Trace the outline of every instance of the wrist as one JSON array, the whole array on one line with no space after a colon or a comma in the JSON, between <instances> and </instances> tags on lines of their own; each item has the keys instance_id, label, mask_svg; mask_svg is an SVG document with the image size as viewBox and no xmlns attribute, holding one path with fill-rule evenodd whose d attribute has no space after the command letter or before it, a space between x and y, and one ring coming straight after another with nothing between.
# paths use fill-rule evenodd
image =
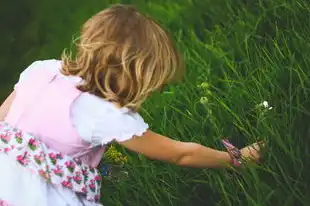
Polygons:
<instances>
[{"instance_id":1,"label":"wrist","mask_svg":"<svg viewBox=\"0 0 310 206\"><path fill-rule=\"evenodd\" d=\"M225 151L221 152L221 155L219 159L223 160L221 162L225 164L226 165L231 165L237 167L241 164L238 163L238 161L231 157L232 156L228 153L230 152L223 152Z\"/></svg>"},{"instance_id":2,"label":"wrist","mask_svg":"<svg viewBox=\"0 0 310 206\"><path fill-rule=\"evenodd\" d=\"M228 154L230 157L230 164L231 164L236 167L239 167L242 163L242 154L240 150L234 146L226 139L224 140L222 140L222 142L226 149Z\"/></svg>"},{"instance_id":3,"label":"wrist","mask_svg":"<svg viewBox=\"0 0 310 206\"><path fill-rule=\"evenodd\" d=\"M220 161L223 166L226 167L228 165L232 165L233 163L233 161L229 153L225 151L221 151L220 153L220 157L218 158L222 161Z\"/></svg>"}]
</instances>

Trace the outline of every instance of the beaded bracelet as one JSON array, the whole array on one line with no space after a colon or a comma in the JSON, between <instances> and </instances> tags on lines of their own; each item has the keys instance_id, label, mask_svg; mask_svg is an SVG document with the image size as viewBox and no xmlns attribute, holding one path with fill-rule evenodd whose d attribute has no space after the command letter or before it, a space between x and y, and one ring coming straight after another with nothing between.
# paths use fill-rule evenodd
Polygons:
<instances>
[{"instance_id":1,"label":"beaded bracelet","mask_svg":"<svg viewBox=\"0 0 310 206\"><path fill-rule=\"evenodd\" d=\"M233 166L239 167L242 163L242 155L240 150L230 143L228 139L226 139L222 140L222 142L223 144L230 156L231 157Z\"/></svg>"}]
</instances>

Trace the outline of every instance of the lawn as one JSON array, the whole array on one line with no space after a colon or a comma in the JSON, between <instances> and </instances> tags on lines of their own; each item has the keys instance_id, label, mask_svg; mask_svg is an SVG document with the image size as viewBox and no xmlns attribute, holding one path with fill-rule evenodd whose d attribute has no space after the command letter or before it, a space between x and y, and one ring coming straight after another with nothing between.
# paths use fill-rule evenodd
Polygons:
<instances>
[{"instance_id":1,"label":"lawn","mask_svg":"<svg viewBox=\"0 0 310 206\"><path fill-rule=\"evenodd\" d=\"M0 36L2 41L0 51L0 98L4 99L17 79L19 74L28 64L37 59L58 58L64 47L69 48L73 35L78 35L79 27L88 17L112 3L128 3L136 5L141 11L154 17L170 31L184 55L186 63L186 75L182 83L170 86L162 95L154 94L145 104L141 113L153 130L183 141L194 141L212 147L223 149L219 139L226 137L240 147L258 140L265 140L268 147L264 155L264 161L259 165L249 165L249 167L236 170L230 169L199 169L183 168L158 162L121 150L123 154L129 156L124 168L129 177L118 181L104 181L102 202L107 206L149 206L161 205L188 206L193 205L220 206L310 206L310 176L306 174L310 166L309 155L310 126L310 34L310 3L306 0L258 0L254 1L214 0L129 0L125 1L91 0L61 0L22 1L12 0L2 4L0 10L2 30ZM266 100L273 109L265 108L259 104Z\"/></svg>"}]
</instances>

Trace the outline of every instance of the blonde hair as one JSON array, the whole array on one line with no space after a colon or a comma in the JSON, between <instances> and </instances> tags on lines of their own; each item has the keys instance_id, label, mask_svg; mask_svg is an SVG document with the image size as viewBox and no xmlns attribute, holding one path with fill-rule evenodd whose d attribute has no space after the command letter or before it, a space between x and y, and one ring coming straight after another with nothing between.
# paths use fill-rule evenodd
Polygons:
<instances>
[{"instance_id":1,"label":"blonde hair","mask_svg":"<svg viewBox=\"0 0 310 206\"><path fill-rule=\"evenodd\" d=\"M162 27L151 18L144 16L131 6L119 5L115 5L98 13L91 18L83 25L80 38L77 44L77 53L73 59L71 51L68 55L65 51L62 56L63 63L62 72L65 75L72 75L81 77L85 82L77 87L82 91L89 92L107 100L136 111L151 93L161 88L176 78L182 76L183 68L183 62L180 55L168 34Z\"/></svg>"}]
</instances>

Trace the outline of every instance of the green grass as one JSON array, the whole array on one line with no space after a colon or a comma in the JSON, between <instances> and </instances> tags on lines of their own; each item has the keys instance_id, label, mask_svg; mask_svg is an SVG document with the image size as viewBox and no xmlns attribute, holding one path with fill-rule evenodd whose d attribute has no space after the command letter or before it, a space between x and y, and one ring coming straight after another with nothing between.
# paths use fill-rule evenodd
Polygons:
<instances>
[{"instance_id":1,"label":"green grass","mask_svg":"<svg viewBox=\"0 0 310 206\"><path fill-rule=\"evenodd\" d=\"M310 178L307 171L309 167L310 113L310 26L310 4L305 0L270 0L244 1L222 0L189 0L145 1L141 0L123 1L102 1L97 0L79 1L68 0L64 1L56 0L27 1L21 5L23 12L19 11L12 0L6 11L7 18L17 13L23 21L18 25L9 27L0 37L5 40L1 50L0 65L1 87L0 96L4 98L25 66L36 59L57 58L64 47L69 47L72 34L77 32L81 23L93 14L109 4L118 2L135 4L140 10L158 19L174 36L186 59L187 69L185 78L182 84L172 86L162 95L155 94L145 103L142 114L153 130L183 141L195 141L211 147L222 149L219 140L226 135L237 145L241 147L260 139L265 140L268 146L264 161L259 166L251 165L247 168L235 171L222 169L197 169L183 168L152 161L124 150L130 157L126 168L130 177L120 182L105 181L103 187L103 204L108 205L128 205L132 206L159 205L253 206L306 206L310 204ZM266 113L254 107L265 100L274 108Z\"/></svg>"}]
</instances>

